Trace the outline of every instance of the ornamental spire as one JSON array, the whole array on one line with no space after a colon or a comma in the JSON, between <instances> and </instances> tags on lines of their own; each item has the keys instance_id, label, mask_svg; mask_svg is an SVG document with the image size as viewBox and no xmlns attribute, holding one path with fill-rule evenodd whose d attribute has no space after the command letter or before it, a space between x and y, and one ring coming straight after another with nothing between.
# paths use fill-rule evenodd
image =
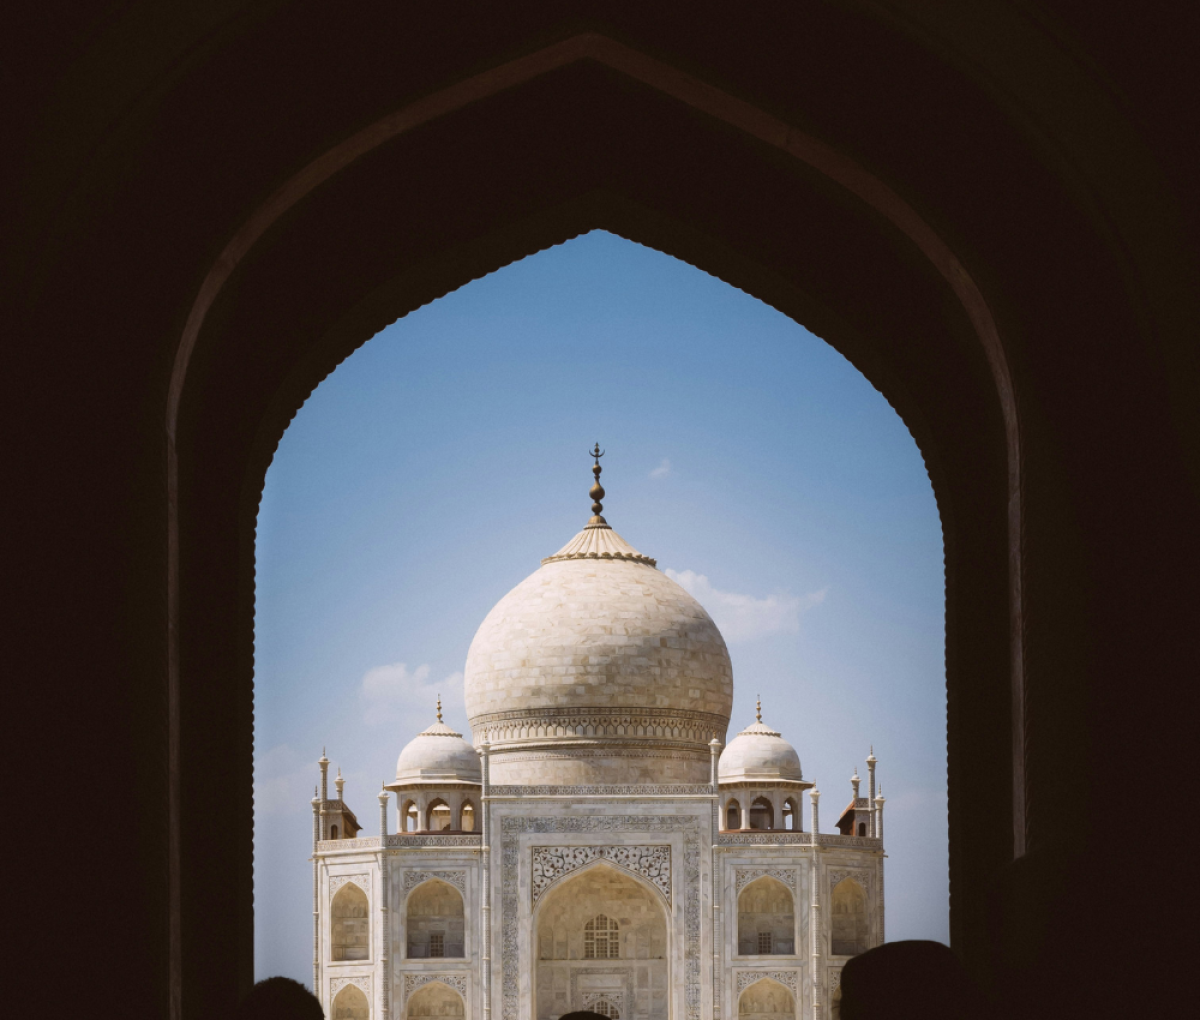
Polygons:
<instances>
[{"instance_id":1,"label":"ornamental spire","mask_svg":"<svg viewBox=\"0 0 1200 1020\"><path fill-rule=\"evenodd\" d=\"M442 711L442 705L439 692L437 696L437 707L436 712L438 724L443 722Z\"/></svg>"},{"instance_id":2,"label":"ornamental spire","mask_svg":"<svg viewBox=\"0 0 1200 1020\"><path fill-rule=\"evenodd\" d=\"M588 526L597 525L606 525L607 521L600 515L603 508L601 501L605 495L605 491L599 480L602 469L598 461L604 454L596 443L594 449L588 454L594 458L594 465L592 469L594 477L594 483L589 493L593 501L592 508L593 517L588 521Z\"/></svg>"},{"instance_id":3,"label":"ornamental spire","mask_svg":"<svg viewBox=\"0 0 1200 1020\"><path fill-rule=\"evenodd\" d=\"M762 723L761 700L761 696L756 694L756 720L758 723Z\"/></svg>"}]
</instances>

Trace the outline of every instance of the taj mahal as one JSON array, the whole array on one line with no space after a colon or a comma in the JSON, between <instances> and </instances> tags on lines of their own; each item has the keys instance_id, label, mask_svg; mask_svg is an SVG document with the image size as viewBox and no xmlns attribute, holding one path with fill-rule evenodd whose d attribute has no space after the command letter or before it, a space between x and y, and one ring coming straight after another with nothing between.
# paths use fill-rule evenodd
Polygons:
<instances>
[{"instance_id":1,"label":"taj mahal","mask_svg":"<svg viewBox=\"0 0 1200 1020\"><path fill-rule=\"evenodd\" d=\"M471 742L438 719L400 751L395 776L378 794L379 834L368 837L347 802L339 768L330 798L327 757L320 758L320 790L312 802L313 986L331 1020L553 1020L582 1009L618 1020L821 1020L836 1014L840 970L848 959L884 941L883 805L871 751L865 797L856 771L835 832L821 833L816 782L805 778L796 748L758 715L726 744L734 691L731 660L721 633L700 603L615 532L602 515L599 446L595 447L592 515L582 530L495 605L474 634L463 673Z\"/></svg>"}]
</instances>

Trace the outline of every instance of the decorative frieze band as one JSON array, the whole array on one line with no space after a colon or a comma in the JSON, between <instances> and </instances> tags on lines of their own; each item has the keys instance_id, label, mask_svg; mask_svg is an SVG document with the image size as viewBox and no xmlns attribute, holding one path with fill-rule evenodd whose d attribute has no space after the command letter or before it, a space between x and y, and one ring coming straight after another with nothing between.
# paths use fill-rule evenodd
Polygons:
<instances>
[{"instance_id":1,"label":"decorative frieze band","mask_svg":"<svg viewBox=\"0 0 1200 1020\"><path fill-rule=\"evenodd\" d=\"M603 860L647 879L671 902L671 884L670 880L671 858L669 845L630 846L614 845L610 846L549 847L532 847L531 900L534 904L548 887L563 876L599 860Z\"/></svg>"},{"instance_id":2,"label":"decorative frieze band","mask_svg":"<svg viewBox=\"0 0 1200 1020\"><path fill-rule=\"evenodd\" d=\"M466 894L466 870L435 870L433 871L405 871L403 879L403 889L406 894L417 886L431 879L438 879L453 885L465 898Z\"/></svg>"},{"instance_id":3,"label":"decorative frieze band","mask_svg":"<svg viewBox=\"0 0 1200 1020\"><path fill-rule=\"evenodd\" d=\"M771 877L781 882L790 888L794 894L797 889L796 869L792 868L765 869L761 868L738 868L735 872L735 880L736 890L739 894L747 884L761 877Z\"/></svg>"},{"instance_id":4,"label":"decorative frieze band","mask_svg":"<svg viewBox=\"0 0 1200 1020\"><path fill-rule=\"evenodd\" d=\"M718 845L727 846L810 846L812 842L810 833L789 831L772 832L768 831L747 833L720 833L717 840Z\"/></svg>"},{"instance_id":5,"label":"decorative frieze band","mask_svg":"<svg viewBox=\"0 0 1200 1020\"><path fill-rule=\"evenodd\" d=\"M389 855L402 848L421 847L463 847L478 848L481 844L481 835L476 833L445 835L430 833L426 834L393 834L386 837L384 845L388 848Z\"/></svg>"},{"instance_id":6,"label":"decorative frieze band","mask_svg":"<svg viewBox=\"0 0 1200 1020\"><path fill-rule=\"evenodd\" d=\"M798 998L798 973L793 970L739 970L736 975L736 992L739 997L749 986L763 979L770 979L787 987Z\"/></svg>"},{"instance_id":7,"label":"decorative frieze band","mask_svg":"<svg viewBox=\"0 0 1200 1020\"><path fill-rule=\"evenodd\" d=\"M494 745L517 741L578 737L679 740L706 745L715 736L723 739L728 723L722 716L711 713L671 708L667 709L642 708L631 711L627 708L564 708L538 707L490 714L472 719L472 727L476 734L482 733Z\"/></svg>"},{"instance_id":8,"label":"decorative frieze band","mask_svg":"<svg viewBox=\"0 0 1200 1020\"><path fill-rule=\"evenodd\" d=\"M467 994L467 977L461 974L428 972L405 973L404 992L406 1000L416 989L426 984L437 982L443 983L458 993L465 1001Z\"/></svg>"},{"instance_id":9,"label":"decorative frieze band","mask_svg":"<svg viewBox=\"0 0 1200 1020\"><path fill-rule=\"evenodd\" d=\"M615 785L492 785L489 792L491 797L559 796L566 797L595 796L636 796L641 795L651 797L674 796L712 796L712 787L708 784L623 784Z\"/></svg>"},{"instance_id":10,"label":"decorative frieze band","mask_svg":"<svg viewBox=\"0 0 1200 1020\"><path fill-rule=\"evenodd\" d=\"M378 849L380 845L379 837L365 837L357 839L322 840L318 842L317 847L318 852L328 852L338 850L367 849Z\"/></svg>"}]
</instances>

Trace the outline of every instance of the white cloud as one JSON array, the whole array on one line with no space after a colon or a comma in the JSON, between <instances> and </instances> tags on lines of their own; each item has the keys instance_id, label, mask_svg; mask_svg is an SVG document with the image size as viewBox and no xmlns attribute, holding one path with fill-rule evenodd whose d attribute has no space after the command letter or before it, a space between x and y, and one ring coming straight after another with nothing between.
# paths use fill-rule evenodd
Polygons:
<instances>
[{"instance_id":1,"label":"white cloud","mask_svg":"<svg viewBox=\"0 0 1200 1020\"><path fill-rule=\"evenodd\" d=\"M255 815L277 815L310 812L313 787L319 776L315 755L306 761L289 744L281 744L255 757L254 768Z\"/></svg>"},{"instance_id":2,"label":"white cloud","mask_svg":"<svg viewBox=\"0 0 1200 1020\"><path fill-rule=\"evenodd\" d=\"M801 614L824 601L828 588L803 596L779 593L760 598L738 593L722 591L713 587L707 577L689 570L677 571L669 568L664 572L700 602L710 614L728 643L744 642L778 633L793 633L798 632Z\"/></svg>"},{"instance_id":3,"label":"white cloud","mask_svg":"<svg viewBox=\"0 0 1200 1020\"><path fill-rule=\"evenodd\" d=\"M436 699L440 695L445 710L456 712L463 707L463 673L456 672L436 681L429 680L430 666L425 663L410 670L406 663L401 662L372 668L363 675L360 687L360 697L368 707L363 720L371 726L400 721L420 721L422 728L434 719Z\"/></svg>"},{"instance_id":4,"label":"white cloud","mask_svg":"<svg viewBox=\"0 0 1200 1020\"><path fill-rule=\"evenodd\" d=\"M658 466L650 472L649 477L653 479L660 479L668 476L672 472L671 463L668 458L664 457Z\"/></svg>"}]
</instances>

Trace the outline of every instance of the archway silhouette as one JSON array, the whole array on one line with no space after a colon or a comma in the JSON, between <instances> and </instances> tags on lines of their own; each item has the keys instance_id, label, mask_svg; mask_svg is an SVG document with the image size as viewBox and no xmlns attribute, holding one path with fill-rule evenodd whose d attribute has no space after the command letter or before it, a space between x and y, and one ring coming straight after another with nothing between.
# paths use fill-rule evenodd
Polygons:
<instances>
[{"instance_id":1,"label":"archway silhouette","mask_svg":"<svg viewBox=\"0 0 1200 1020\"><path fill-rule=\"evenodd\" d=\"M319 380L385 322L515 258L597 226L669 252L767 301L811 328L850 358L896 407L925 454L947 527L947 642L965 625L973 629L969 650L949 657L948 686L975 678L974 701L950 704L951 816L956 817L959 780L987 771L986 754L965 762L954 751L968 731L1006 761L1013 732L983 722L1003 717L1021 675L1010 628L1014 524L1019 518L1012 473L1017 462L1009 393L988 367L993 347L980 337L970 281L938 245L935 259L897 258L897 246L936 242L854 167L853 200L829 203L830 180L811 162L784 170L765 157L758 135L714 134L705 129L696 138L709 149L700 159L735 164L746 178L763 178L743 199L763 206L753 215L722 223L709 206L681 203L672 184L697 148L669 146L655 176L614 165L601 187L590 159L585 169L556 172L570 187L542 191L529 174L516 183L499 172L471 197L438 195L433 185L421 193L426 215L461 225L406 249L330 212L337 202L376 194L383 166L398 155L391 142L324 180L319 199L297 199L271 229L271 244L254 244L267 229L263 222L241 238L244 247L222 265L236 267L237 287L224 287L224 269L206 283L185 331L169 412L174 507L199 498L195 484L217 452L210 439L227 425L206 429L203 419L217 413L212 387L245 392L260 384L258 377L229 378L234 338L267 329L262 316L280 309L272 259L308 252L306 307L284 357L260 366L276 383L241 427L240 501L228 535L248 536L264 469L288 419ZM554 82L536 79L539 102L574 74L606 101L632 107L606 123L641 147L668 144L659 120L685 132L697 126L652 92L621 99L614 72L572 64L553 68ZM951 832L951 875L987 871L1012 855L1014 833L1021 835L1020 792L1001 771L983 784L991 811L958 855ZM814 248L845 249L847 231L860 246L857 267L825 263L787 266L788 228L770 203L785 192L797 215L803 201ZM877 281L904 293L903 314L882 321L849 298L863 284L862 266L876 263ZM455 130L494 130L528 101L532 80L490 100L501 104L480 123L484 102L445 115L470 120ZM942 406L921 399L926 380L902 350L928 352L939 373L957 370L968 383ZM189 577L206 542L189 514L172 519L169 539ZM248 698L251 618L245 601L230 608L238 638L240 699ZM182 696L182 677L218 651L190 647L172 676L173 698ZM347 228L359 235L328 246L348 256L335 271L313 242ZM960 895L950 923L958 941L976 929ZM380 222L395 220L397 196L381 197ZM949 423L967 414L979 423L969 435ZM355 275L353 291L317 282L319 276L344 281ZM235 574L253 576L243 550ZM891 216L865 199L883 194ZM202 597L187 612L209 611Z\"/></svg>"}]
</instances>

